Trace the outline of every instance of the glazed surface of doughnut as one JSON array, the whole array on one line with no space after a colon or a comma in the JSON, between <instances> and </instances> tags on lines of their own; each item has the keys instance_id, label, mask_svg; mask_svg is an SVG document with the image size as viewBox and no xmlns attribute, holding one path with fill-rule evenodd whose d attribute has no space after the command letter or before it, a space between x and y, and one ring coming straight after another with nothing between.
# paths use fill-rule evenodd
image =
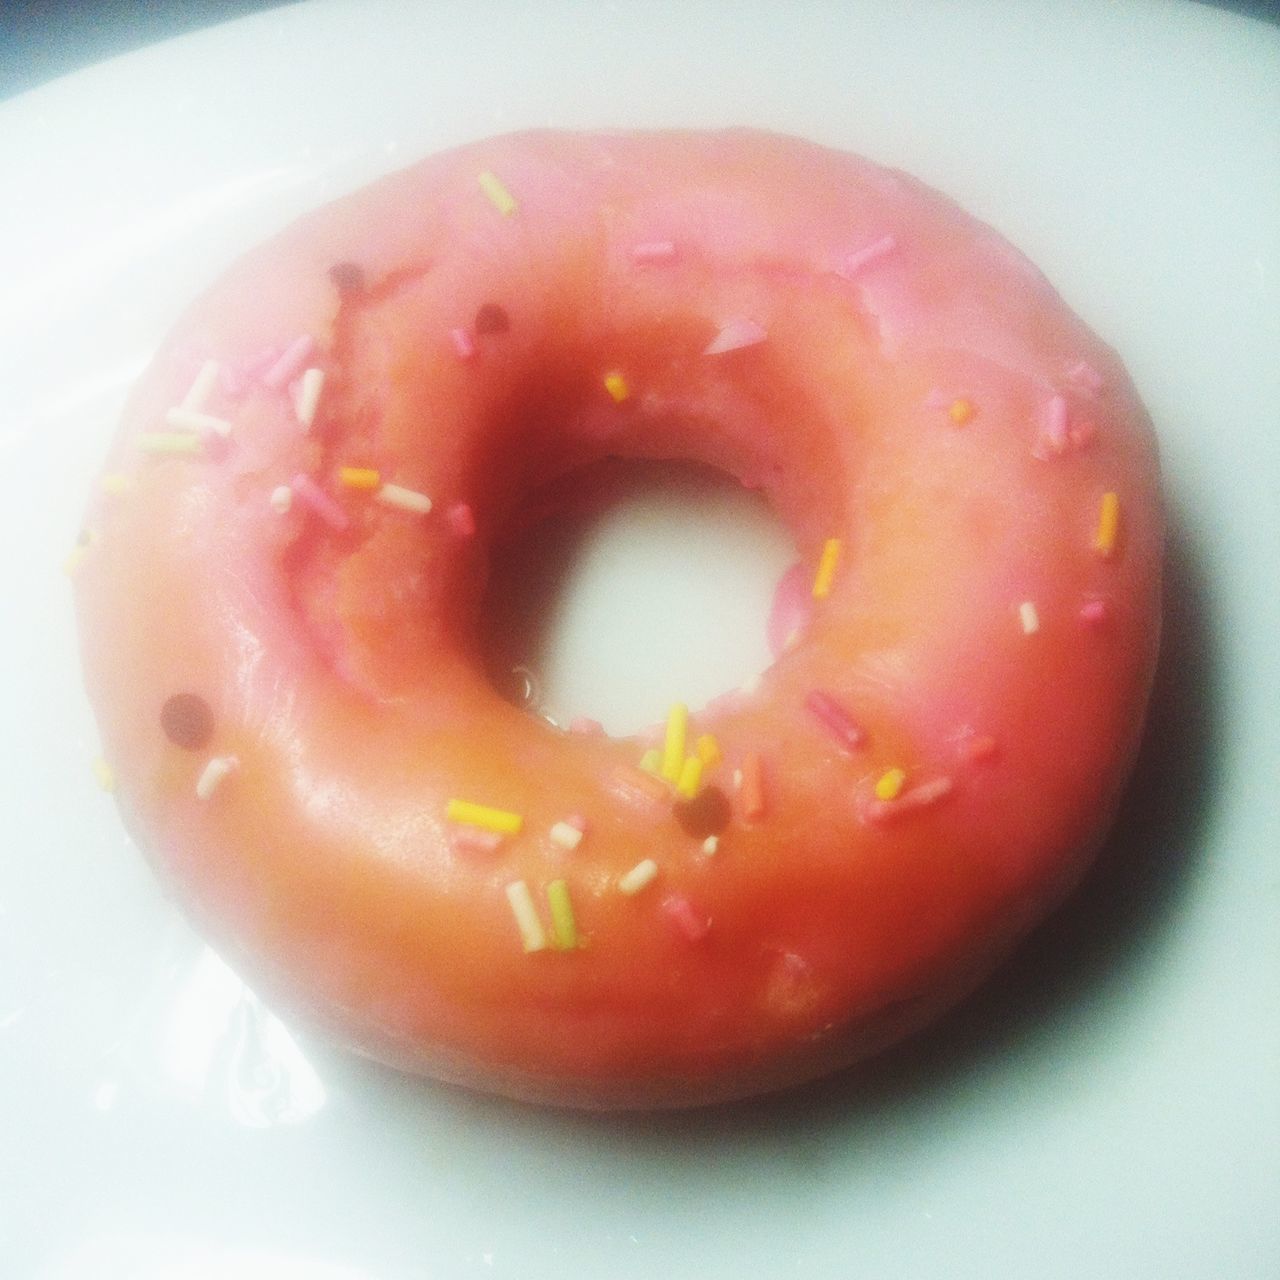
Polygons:
<instances>
[{"instance_id":1,"label":"glazed surface of doughnut","mask_svg":"<svg viewBox=\"0 0 1280 1280\"><path fill-rule=\"evenodd\" d=\"M690 1105L763 1091L848 1064L922 1025L973 987L1079 879L1107 828L1135 752L1158 647L1162 528L1155 447L1147 419L1121 363L998 235L906 176L794 139L740 130L716 133L512 135L441 154L309 216L241 261L182 319L133 395L89 515L75 577L86 677L126 822L181 900L267 993L361 1051L410 1070L523 1098L596 1107ZM558 728L508 703L487 681L477 632L493 545L519 528L531 496L596 460L693 458L763 490L792 531L806 568L788 644L756 688L671 717L653 774L639 767L645 743Z\"/></svg>"}]
</instances>

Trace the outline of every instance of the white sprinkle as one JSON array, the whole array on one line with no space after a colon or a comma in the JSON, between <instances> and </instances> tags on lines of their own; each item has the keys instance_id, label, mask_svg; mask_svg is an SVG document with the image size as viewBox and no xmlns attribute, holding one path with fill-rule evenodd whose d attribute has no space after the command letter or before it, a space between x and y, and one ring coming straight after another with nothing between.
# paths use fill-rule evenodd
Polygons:
<instances>
[{"instance_id":1,"label":"white sprinkle","mask_svg":"<svg viewBox=\"0 0 1280 1280\"><path fill-rule=\"evenodd\" d=\"M220 375L221 369L219 362L213 359L207 359L203 364L181 402L179 408L199 413L203 409Z\"/></svg>"},{"instance_id":2,"label":"white sprinkle","mask_svg":"<svg viewBox=\"0 0 1280 1280\"><path fill-rule=\"evenodd\" d=\"M182 406L175 406L166 411L165 424L176 430L190 431L194 432L211 431L223 437L229 436L233 425L226 419L196 411Z\"/></svg>"},{"instance_id":3,"label":"white sprinkle","mask_svg":"<svg viewBox=\"0 0 1280 1280\"><path fill-rule=\"evenodd\" d=\"M418 514L428 514L432 509L432 501L428 496L420 492L394 484L383 484L375 494L376 499L383 504Z\"/></svg>"},{"instance_id":4,"label":"white sprinkle","mask_svg":"<svg viewBox=\"0 0 1280 1280\"><path fill-rule=\"evenodd\" d=\"M1019 606L1019 615L1022 628L1025 634L1030 635L1038 632L1040 625L1039 615L1035 604L1030 601L1024 601Z\"/></svg>"},{"instance_id":5,"label":"white sprinkle","mask_svg":"<svg viewBox=\"0 0 1280 1280\"><path fill-rule=\"evenodd\" d=\"M195 790L196 796L201 800L208 800L228 777L238 769L240 761L234 756L220 756L211 758L206 764L196 783Z\"/></svg>"},{"instance_id":6,"label":"white sprinkle","mask_svg":"<svg viewBox=\"0 0 1280 1280\"><path fill-rule=\"evenodd\" d=\"M461 360L470 359L475 353L475 344L467 330L462 328L452 328L449 333L455 352Z\"/></svg>"},{"instance_id":7,"label":"white sprinkle","mask_svg":"<svg viewBox=\"0 0 1280 1280\"><path fill-rule=\"evenodd\" d=\"M718 851L719 843L719 837L712 835L703 840L702 851L707 856L713 855Z\"/></svg>"},{"instance_id":8,"label":"white sprinkle","mask_svg":"<svg viewBox=\"0 0 1280 1280\"><path fill-rule=\"evenodd\" d=\"M557 821L550 829L550 837L553 843L567 850L573 850L577 848L583 837L583 832L578 828L565 821Z\"/></svg>"},{"instance_id":9,"label":"white sprinkle","mask_svg":"<svg viewBox=\"0 0 1280 1280\"><path fill-rule=\"evenodd\" d=\"M285 515L290 509L292 504L293 492L289 485L280 485L273 489L269 497L269 504L278 514Z\"/></svg>"},{"instance_id":10,"label":"white sprinkle","mask_svg":"<svg viewBox=\"0 0 1280 1280\"><path fill-rule=\"evenodd\" d=\"M762 682L762 674L757 672L743 681L739 687L739 691L744 694L750 696L756 694L760 689Z\"/></svg>"},{"instance_id":11,"label":"white sprinkle","mask_svg":"<svg viewBox=\"0 0 1280 1280\"><path fill-rule=\"evenodd\" d=\"M303 371L295 395L295 412L298 422L307 430L312 426L324 384L325 375L323 370L315 367L310 367Z\"/></svg>"},{"instance_id":12,"label":"white sprinkle","mask_svg":"<svg viewBox=\"0 0 1280 1280\"><path fill-rule=\"evenodd\" d=\"M897 246L896 238L891 234L887 234L879 239L848 255L837 273L847 279L851 279L864 268L891 253Z\"/></svg>"},{"instance_id":13,"label":"white sprinkle","mask_svg":"<svg viewBox=\"0 0 1280 1280\"><path fill-rule=\"evenodd\" d=\"M524 880L516 880L506 885L506 895L520 932L525 952L541 951L547 947L547 937L542 921L538 914L530 889Z\"/></svg>"},{"instance_id":14,"label":"white sprinkle","mask_svg":"<svg viewBox=\"0 0 1280 1280\"><path fill-rule=\"evenodd\" d=\"M644 859L620 877L617 882L617 886L620 892L628 896L635 895L652 882L658 874L658 868L656 862L651 859Z\"/></svg>"},{"instance_id":15,"label":"white sprinkle","mask_svg":"<svg viewBox=\"0 0 1280 1280\"><path fill-rule=\"evenodd\" d=\"M740 791L742 786L744 774L741 768L735 768L732 775L733 786L735 791Z\"/></svg>"},{"instance_id":16,"label":"white sprinkle","mask_svg":"<svg viewBox=\"0 0 1280 1280\"><path fill-rule=\"evenodd\" d=\"M763 342L767 336L766 330L756 322L748 318L739 318L731 321L722 327L716 336L703 351L703 355L715 355L724 354Z\"/></svg>"}]
</instances>

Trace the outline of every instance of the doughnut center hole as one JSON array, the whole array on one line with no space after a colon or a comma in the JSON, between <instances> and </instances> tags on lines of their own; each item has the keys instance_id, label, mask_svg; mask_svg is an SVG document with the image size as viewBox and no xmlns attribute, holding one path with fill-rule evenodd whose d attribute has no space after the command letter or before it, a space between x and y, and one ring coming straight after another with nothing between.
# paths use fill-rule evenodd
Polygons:
<instances>
[{"instance_id":1,"label":"doughnut center hole","mask_svg":"<svg viewBox=\"0 0 1280 1280\"><path fill-rule=\"evenodd\" d=\"M798 556L790 533L764 497L723 472L696 462L607 459L577 471L532 497L518 531L494 548L491 576L482 614L482 646L490 679L503 697L566 726L577 716L598 720L611 735L629 735L663 719L671 702L684 701L693 709L752 678L772 662L765 628L779 579Z\"/></svg>"}]
</instances>

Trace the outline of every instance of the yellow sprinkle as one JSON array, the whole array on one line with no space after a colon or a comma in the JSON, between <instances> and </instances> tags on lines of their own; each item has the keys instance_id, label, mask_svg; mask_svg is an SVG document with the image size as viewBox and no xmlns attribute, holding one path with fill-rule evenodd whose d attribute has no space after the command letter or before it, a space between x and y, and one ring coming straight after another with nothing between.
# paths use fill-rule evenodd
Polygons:
<instances>
[{"instance_id":1,"label":"yellow sprinkle","mask_svg":"<svg viewBox=\"0 0 1280 1280\"><path fill-rule=\"evenodd\" d=\"M622 374L617 372L611 372L604 377L604 386L614 401L619 404L629 398L630 393L628 385Z\"/></svg>"},{"instance_id":2,"label":"yellow sprinkle","mask_svg":"<svg viewBox=\"0 0 1280 1280\"><path fill-rule=\"evenodd\" d=\"M690 755L684 760L676 786L677 794L686 799L692 799L697 793L700 784L703 767L703 763L700 757L696 755Z\"/></svg>"},{"instance_id":3,"label":"yellow sprinkle","mask_svg":"<svg viewBox=\"0 0 1280 1280\"><path fill-rule=\"evenodd\" d=\"M354 489L371 490L378 488L380 484L380 473L377 469L344 466L339 469L339 482L345 487Z\"/></svg>"},{"instance_id":4,"label":"yellow sprinkle","mask_svg":"<svg viewBox=\"0 0 1280 1280\"><path fill-rule=\"evenodd\" d=\"M876 798L882 801L889 801L897 798L901 791L906 778L905 771L899 768L891 768L881 775L874 787Z\"/></svg>"},{"instance_id":5,"label":"yellow sprinkle","mask_svg":"<svg viewBox=\"0 0 1280 1280\"><path fill-rule=\"evenodd\" d=\"M507 898L521 936L524 951L528 953L544 950L547 946L546 933L527 884L523 879L508 883L505 890Z\"/></svg>"},{"instance_id":6,"label":"yellow sprinkle","mask_svg":"<svg viewBox=\"0 0 1280 1280\"><path fill-rule=\"evenodd\" d=\"M661 774L662 754L658 748L650 748L643 755L638 765L645 772L657 776Z\"/></svg>"},{"instance_id":7,"label":"yellow sprinkle","mask_svg":"<svg viewBox=\"0 0 1280 1280\"><path fill-rule=\"evenodd\" d=\"M100 487L105 494L112 495L120 495L129 491L133 486L132 477L119 473L109 473L103 475L100 480Z\"/></svg>"},{"instance_id":8,"label":"yellow sprinkle","mask_svg":"<svg viewBox=\"0 0 1280 1280\"><path fill-rule=\"evenodd\" d=\"M518 834L522 827L523 820L520 814L490 807L455 798L449 800L445 816L451 822L473 826L503 834Z\"/></svg>"},{"instance_id":9,"label":"yellow sprinkle","mask_svg":"<svg viewBox=\"0 0 1280 1280\"><path fill-rule=\"evenodd\" d=\"M498 211L505 217L511 217L518 209L518 203L496 175L487 170L478 174L478 182L485 195Z\"/></svg>"},{"instance_id":10,"label":"yellow sprinkle","mask_svg":"<svg viewBox=\"0 0 1280 1280\"><path fill-rule=\"evenodd\" d=\"M972 419L975 411L971 402L966 399L960 398L953 401L949 407L948 413L952 422L957 425L964 425Z\"/></svg>"},{"instance_id":11,"label":"yellow sprinkle","mask_svg":"<svg viewBox=\"0 0 1280 1280\"><path fill-rule=\"evenodd\" d=\"M102 791L109 793L114 792L116 784L114 771L104 758L98 757L92 761L91 767L96 780Z\"/></svg>"},{"instance_id":12,"label":"yellow sprinkle","mask_svg":"<svg viewBox=\"0 0 1280 1280\"><path fill-rule=\"evenodd\" d=\"M684 703L674 703L669 710L661 768L661 776L671 783L678 783L684 763L688 720L688 709Z\"/></svg>"},{"instance_id":13,"label":"yellow sprinkle","mask_svg":"<svg viewBox=\"0 0 1280 1280\"><path fill-rule=\"evenodd\" d=\"M720 762L723 757L718 741L713 734L702 734L696 740L695 749L705 769L710 769Z\"/></svg>"},{"instance_id":14,"label":"yellow sprinkle","mask_svg":"<svg viewBox=\"0 0 1280 1280\"><path fill-rule=\"evenodd\" d=\"M831 538L825 542L812 589L812 596L817 599L823 599L829 595L841 553L841 539Z\"/></svg>"},{"instance_id":15,"label":"yellow sprinkle","mask_svg":"<svg viewBox=\"0 0 1280 1280\"><path fill-rule=\"evenodd\" d=\"M1098 525L1093 544L1095 550L1104 558L1109 557L1115 549L1119 527L1120 508L1118 495L1114 492L1106 492L1102 497L1099 513Z\"/></svg>"},{"instance_id":16,"label":"yellow sprinkle","mask_svg":"<svg viewBox=\"0 0 1280 1280\"><path fill-rule=\"evenodd\" d=\"M87 555L87 546L79 545L71 550L65 558L62 565L63 571L67 576L73 576L76 572Z\"/></svg>"},{"instance_id":17,"label":"yellow sprinkle","mask_svg":"<svg viewBox=\"0 0 1280 1280\"><path fill-rule=\"evenodd\" d=\"M556 948L562 950L572 949L578 945L578 935L567 882L558 878L547 886L547 896L551 914L553 943Z\"/></svg>"},{"instance_id":18,"label":"yellow sprinkle","mask_svg":"<svg viewBox=\"0 0 1280 1280\"><path fill-rule=\"evenodd\" d=\"M202 452L203 444L199 436L184 432L147 431L139 433L135 442L140 451L151 454L196 454Z\"/></svg>"},{"instance_id":19,"label":"yellow sprinkle","mask_svg":"<svg viewBox=\"0 0 1280 1280\"><path fill-rule=\"evenodd\" d=\"M638 893L655 879L658 873L657 863L652 859L644 859L621 876L617 882L618 890L625 895L632 896Z\"/></svg>"}]
</instances>

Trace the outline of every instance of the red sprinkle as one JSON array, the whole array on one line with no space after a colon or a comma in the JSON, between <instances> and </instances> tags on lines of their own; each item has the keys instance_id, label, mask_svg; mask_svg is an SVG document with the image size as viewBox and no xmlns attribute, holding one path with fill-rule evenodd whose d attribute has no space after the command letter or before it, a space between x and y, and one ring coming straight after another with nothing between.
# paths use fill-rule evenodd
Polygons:
<instances>
[{"instance_id":1,"label":"red sprinkle","mask_svg":"<svg viewBox=\"0 0 1280 1280\"><path fill-rule=\"evenodd\" d=\"M962 753L965 759L973 763L985 763L995 759L998 754L998 745L995 738L989 735L977 735L966 738L962 747Z\"/></svg>"},{"instance_id":2,"label":"red sprinkle","mask_svg":"<svg viewBox=\"0 0 1280 1280\"><path fill-rule=\"evenodd\" d=\"M1105 622L1110 614L1106 601L1099 599L1094 599L1084 603L1079 612L1079 619L1087 625L1096 626Z\"/></svg>"},{"instance_id":3,"label":"red sprinkle","mask_svg":"<svg viewBox=\"0 0 1280 1280\"><path fill-rule=\"evenodd\" d=\"M459 537L472 537L476 531L476 524L473 510L469 504L464 502L452 504L447 513L446 518L451 531Z\"/></svg>"},{"instance_id":4,"label":"red sprinkle","mask_svg":"<svg viewBox=\"0 0 1280 1280\"><path fill-rule=\"evenodd\" d=\"M748 822L758 821L764 815L766 808L766 796L763 763L758 753L752 752L745 754L740 765L741 781L738 790L738 798L744 819Z\"/></svg>"},{"instance_id":5,"label":"red sprinkle","mask_svg":"<svg viewBox=\"0 0 1280 1280\"><path fill-rule=\"evenodd\" d=\"M661 904L662 911L680 934L690 942L698 942L706 936L710 928L710 919L696 908L685 896L676 894L666 897Z\"/></svg>"},{"instance_id":6,"label":"red sprinkle","mask_svg":"<svg viewBox=\"0 0 1280 1280\"><path fill-rule=\"evenodd\" d=\"M805 700L805 707L820 720L841 745L851 750L858 750L865 744L866 734L841 706L826 693L816 689L810 691Z\"/></svg>"}]
</instances>

